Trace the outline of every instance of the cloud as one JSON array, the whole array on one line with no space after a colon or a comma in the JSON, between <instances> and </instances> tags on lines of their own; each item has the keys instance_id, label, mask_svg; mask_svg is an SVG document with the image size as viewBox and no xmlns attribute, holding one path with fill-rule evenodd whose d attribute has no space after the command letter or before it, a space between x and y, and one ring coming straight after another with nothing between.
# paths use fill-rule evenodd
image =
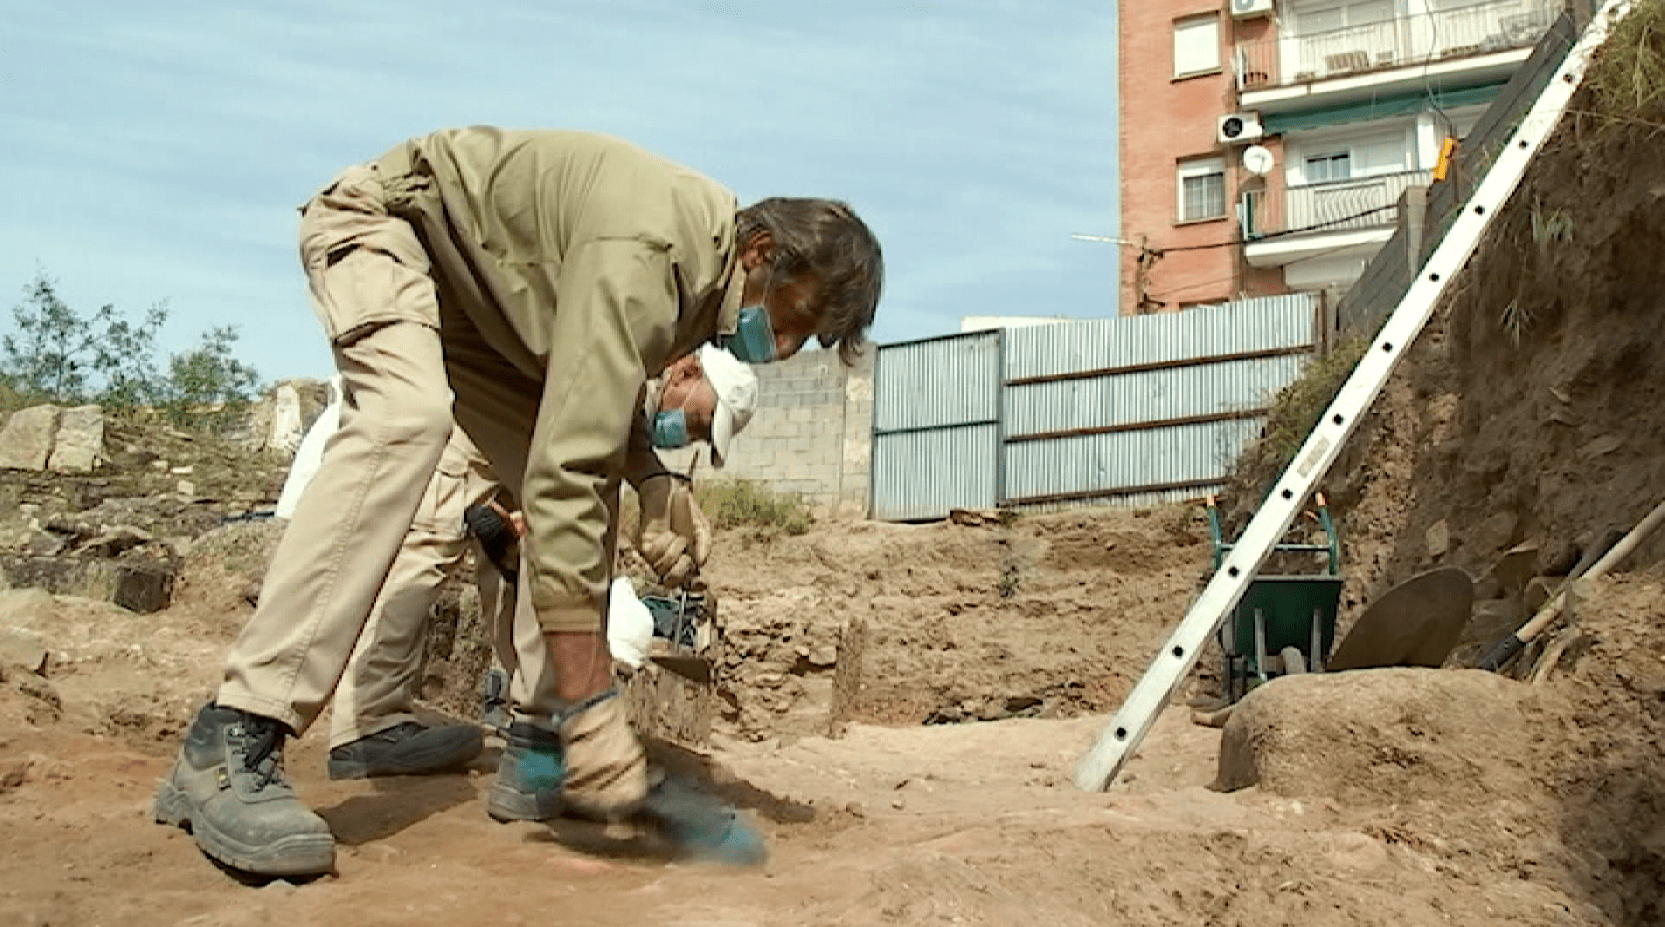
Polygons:
<instances>
[{"instance_id":1,"label":"cloud","mask_svg":"<svg viewBox=\"0 0 1665 927\"><path fill-rule=\"evenodd\" d=\"M62 0L13 11L0 47L9 96L0 105L15 142L0 151L0 287L21 286L43 265L72 299L137 308L167 298L183 340L213 324L240 324L246 350L266 376L325 373L330 362L308 308L294 253L294 207L344 164L374 156L401 138L449 125L474 123L595 129L627 137L727 183L743 201L779 193L835 196L849 200L880 234L887 255L887 295L874 334L884 341L955 331L964 314L1106 315L1115 311L1115 248L1070 241L1071 232L1113 232L1116 224L1114 10L1065 0L826 4L651 0L578 0L467 5L426 0L341 4L299 0L278 4L187 0L161 5Z\"/></svg>"}]
</instances>

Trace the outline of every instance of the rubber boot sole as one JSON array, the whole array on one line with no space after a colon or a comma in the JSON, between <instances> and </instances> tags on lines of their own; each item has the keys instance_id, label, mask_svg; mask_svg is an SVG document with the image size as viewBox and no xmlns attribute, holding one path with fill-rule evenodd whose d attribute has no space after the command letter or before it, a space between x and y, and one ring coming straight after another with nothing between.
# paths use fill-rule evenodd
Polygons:
<instances>
[{"instance_id":1,"label":"rubber boot sole","mask_svg":"<svg viewBox=\"0 0 1665 927\"><path fill-rule=\"evenodd\" d=\"M191 813L192 805L187 795L170 781L163 782L154 801L153 816L157 823L179 827L187 831L204 854L235 870L262 876L306 876L326 874L334 870L334 837L329 834L306 834L287 837L263 846L245 845L220 832L207 822L194 820Z\"/></svg>"},{"instance_id":2,"label":"rubber boot sole","mask_svg":"<svg viewBox=\"0 0 1665 927\"><path fill-rule=\"evenodd\" d=\"M537 793L522 791L494 782L487 795L486 808L489 817L501 823L520 821L543 821L554 820L562 815L562 802L557 793Z\"/></svg>"}]
</instances>

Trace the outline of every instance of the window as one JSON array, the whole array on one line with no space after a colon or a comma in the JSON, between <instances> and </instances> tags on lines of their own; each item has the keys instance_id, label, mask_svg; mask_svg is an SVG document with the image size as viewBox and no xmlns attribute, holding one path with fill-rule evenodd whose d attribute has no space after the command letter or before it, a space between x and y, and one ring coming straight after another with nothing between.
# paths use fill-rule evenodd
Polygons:
<instances>
[{"instance_id":1,"label":"window","mask_svg":"<svg viewBox=\"0 0 1665 927\"><path fill-rule=\"evenodd\" d=\"M1297 151L1290 154L1291 183L1298 185L1322 184L1404 172L1412 169L1416 161L1415 146L1415 123L1398 128L1346 135L1328 133L1320 140L1302 140Z\"/></svg>"},{"instance_id":2,"label":"window","mask_svg":"<svg viewBox=\"0 0 1665 927\"><path fill-rule=\"evenodd\" d=\"M1395 17L1395 6L1392 0L1353 0L1353 2L1335 3L1297 7L1295 11L1300 35L1308 35L1391 20Z\"/></svg>"},{"instance_id":3,"label":"window","mask_svg":"<svg viewBox=\"0 0 1665 927\"><path fill-rule=\"evenodd\" d=\"M1350 151L1344 149L1340 151L1313 155L1304 158L1304 176L1307 183L1314 184L1348 179L1351 175L1350 166Z\"/></svg>"},{"instance_id":4,"label":"window","mask_svg":"<svg viewBox=\"0 0 1665 927\"><path fill-rule=\"evenodd\" d=\"M1178 218L1181 223L1226 217L1226 212L1223 158L1205 158L1182 162L1178 166Z\"/></svg>"},{"instance_id":5,"label":"window","mask_svg":"<svg viewBox=\"0 0 1665 927\"><path fill-rule=\"evenodd\" d=\"M1173 53L1174 77L1181 77L1218 71L1221 66L1218 14L1175 21L1173 35Z\"/></svg>"}]
</instances>

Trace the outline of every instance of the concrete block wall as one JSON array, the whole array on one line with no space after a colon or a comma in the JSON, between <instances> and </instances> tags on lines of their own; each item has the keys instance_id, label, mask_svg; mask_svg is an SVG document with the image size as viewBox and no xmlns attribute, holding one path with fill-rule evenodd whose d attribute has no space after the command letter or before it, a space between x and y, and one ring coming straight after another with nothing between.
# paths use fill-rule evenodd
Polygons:
<instances>
[{"instance_id":1,"label":"concrete block wall","mask_svg":"<svg viewBox=\"0 0 1665 927\"><path fill-rule=\"evenodd\" d=\"M846 369L834 351L806 350L786 362L754 366L760 385L759 407L745 431L734 442L726 468L712 469L702 443L697 450L661 454L669 465L685 470L695 452L703 458L696 472L700 479L748 479L779 492L801 495L821 517L865 518L868 512L875 346L869 344L855 367Z\"/></svg>"}]
</instances>

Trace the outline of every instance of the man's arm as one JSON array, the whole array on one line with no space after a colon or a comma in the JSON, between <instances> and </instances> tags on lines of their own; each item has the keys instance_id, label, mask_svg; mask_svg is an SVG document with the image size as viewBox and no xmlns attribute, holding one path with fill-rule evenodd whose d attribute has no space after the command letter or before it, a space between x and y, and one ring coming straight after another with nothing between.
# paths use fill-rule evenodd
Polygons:
<instances>
[{"instance_id":1,"label":"man's arm","mask_svg":"<svg viewBox=\"0 0 1665 927\"><path fill-rule=\"evenodd\" d=\"M521 497L528 527L526 565L532 602L544 631L599 632L610 569L604 547L608 518L603 496L607 482L626 462L631 433L639 416L637 399L645 378L643 357L656 358L667 350L674 333L677 305L667 253L650 244L624 238L584 243L569 253L562 271L550 341L552 348Z\"/></svg>"}]
</instances>

